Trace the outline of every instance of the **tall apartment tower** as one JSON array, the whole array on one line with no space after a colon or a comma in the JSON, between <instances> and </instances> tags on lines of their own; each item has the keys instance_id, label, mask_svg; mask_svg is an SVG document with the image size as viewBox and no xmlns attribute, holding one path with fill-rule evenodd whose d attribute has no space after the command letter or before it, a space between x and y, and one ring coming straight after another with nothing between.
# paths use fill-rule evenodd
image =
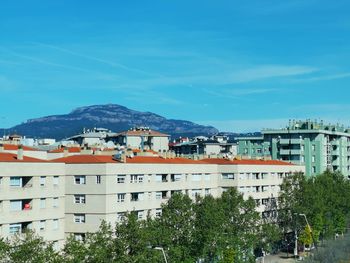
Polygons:
<instances>
[{"instance_id":1,"label":"tall apartment tower","mask_svg":"<svg viewBox=\"0 0 350 263\"><path fill-rule=\"evenodd\" d=\"M253 158L271 156L272 159L287 161L300 165L305 165L305 173L310 176L319 174L327 170L338 171L350 178L350 129L340 125L326 125L322 122L308 120L304 121L290 121L288 126L283 129L263 129L261 137L243 137L237 138L238 142L238 154L244 156L249 156Z\"/></svg>"}]
</instances>

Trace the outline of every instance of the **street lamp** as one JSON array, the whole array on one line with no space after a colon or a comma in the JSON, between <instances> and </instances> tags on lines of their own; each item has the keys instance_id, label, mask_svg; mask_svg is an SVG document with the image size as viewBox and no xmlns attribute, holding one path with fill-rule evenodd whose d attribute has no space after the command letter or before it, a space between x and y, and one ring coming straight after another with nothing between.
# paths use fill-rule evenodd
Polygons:
<instances>
[{"instance_id":1,"label":"street lamp","mask_svg":"<svg viewBox=\"0 0 350 263\"><path fill-rule=\"evenodd\" d=\"M165 252L163 248L164 247L156 246L148 246L146 247L151 248L157 250L161 250L162 251L165 263L168 263Z\"/></svg>"}]
</instances>

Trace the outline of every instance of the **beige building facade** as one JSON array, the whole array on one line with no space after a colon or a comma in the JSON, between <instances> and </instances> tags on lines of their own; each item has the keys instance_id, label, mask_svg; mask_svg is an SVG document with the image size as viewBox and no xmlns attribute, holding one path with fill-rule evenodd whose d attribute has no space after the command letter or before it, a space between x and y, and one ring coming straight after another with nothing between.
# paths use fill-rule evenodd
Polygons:
<instances>
[{"instance_id":1,"label":"beige building facade","mask_svg":"<svg viewBox=\"0 0 350 263\"><path fill-rule=\"evenodd\" d=\"M125 162L116 161L110 156L73 156L57 160L66 162L66 218L66 235L75 234L78 238L82 238L86 232L93 232L97 230L102 220L114 224L122 219L127 212L136 212L139 219L144 219L149 215L153 217L160 216L162 203L166 202L175 192L181 192L188 195L193 199L198 195L202 196L209 195L218 197L225 191L231 187L235 187L243 194L244 198L253 197L258 205L258 210L263 216L271 211L266 210L268 204L277 197L283 178L295 172L304 172L304 167L278 161L238 160L231 161L224 159L209 159L196 161L182 158L169 158L138 156L131 158L127 158Z\"/></svg>"},{"instance_id":2,"label":"beige building facade","mask_svg":"<svg viewBox=\"0 0 350 263\"><path fill-rule=\"evenodd\" d=\"M50 163L29 157L25 157L17 160L17 156L9 153L0 153L0 236L6 238L10 238L14 235L23 233L27 230L33 230L46 240L54 242L54 246L58 248L63 246L64 241L65 219L65 204L64 200L65 196L65 165L62 163Z\"/></svg>"}]
</instances>

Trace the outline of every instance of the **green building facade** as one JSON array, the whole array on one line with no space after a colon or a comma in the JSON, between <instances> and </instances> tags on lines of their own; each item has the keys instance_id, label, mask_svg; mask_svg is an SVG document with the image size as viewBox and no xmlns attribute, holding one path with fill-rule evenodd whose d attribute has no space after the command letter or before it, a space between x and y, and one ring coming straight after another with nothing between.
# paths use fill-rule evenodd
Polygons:
<instances>
[{"instance_id":1,"label":"green building facade","mask_svg":"<svg viewBox=\"0 0 350 263\"><path fill-rule=\"evenodd\" d=\"M300 165L305 165L305 171L306 175L316 175L321 173L328 169L332 171L338 171L350 178L350 129L344 127L340 125L326 125L321 122L307 120L305 121L290 121L288 126L283 129L263 129L261 137L243 137L237 138L238 144L238 154L242 156L248 156L252 158L269 157L273 159L291 162Z\"/></svg>"}]
</instances>

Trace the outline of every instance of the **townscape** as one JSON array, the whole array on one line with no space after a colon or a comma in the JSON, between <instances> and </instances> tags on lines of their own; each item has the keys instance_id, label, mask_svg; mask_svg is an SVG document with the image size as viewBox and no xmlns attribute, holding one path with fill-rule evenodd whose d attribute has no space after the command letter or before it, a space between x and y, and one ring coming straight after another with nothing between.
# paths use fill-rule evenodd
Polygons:
<instances>
[{"instance_id":1,"label":"townscape","mask_svg":"<svg viewBox=\"0 0 350 263\"><path fill-rule=\"evenodd\" d=\"M302 121L291 121L285 129L263 130L260 137L240 137L231 139L226 135L199 136L192 138L171 139L169 135L144 127L133 127L126 131L116 133L104 128L85 129L82 133L59 141L52 139L32 139L13 134L3 137L0 145L1 189L1 238L8 241L31 233L49 244L58 253L67 246L66 242L93 242L90 236L101 231L112 231L111 227L118 225L139 224L139 228L152 229L151 224L158 224L171 238L170 243L155 233L152 239L137 237L145 245L169 249L168 256L176 262L191 260L210 260L231 257L224 253L232 253L237 260L248 261L279 250L295 248L291 255L298 255L300 246L315 246L328 235L343 235L347 227L347 204L339 204L334 215L325 211L317 213L311 209L320 209L318 199L314 200L315 204L303 203L316 186L309 185L324 180L333 186L338 179L345 188L349 187L348 179L350 168L350 130L339 126L306 120ZM197 232L184 234L180 229L187 225L196 224L197 220L205 220L199 223L211 228L222 227L226 224L215 211L209 211L216 201L218 206L228 207L221 212L233 213L228 228L224 231L228 236L227 244L232 250L223 249L218 244L210 249L210 243L222 242L221 238L201 233L202 243L209 251L196 254L190 251L184 252L192 245L190 241ZM184 246L187 239L188 247L178 255L170 246ZM138 256L141 263L141 251L133 252L126 248L122 255ZM242 240L244 235L250 236L251 242ZM337 205L337 200L332 200L332 207ZM282 240L288 240L289 244L281 244ZM181 218L176 219L176 213L181 213ZM299 240L295 239L294 235L300 235ZM323 229L326 223L330 229Z\"/></svg>"},{"instance_id":2,"label":"townscape","mask_svg":"<svg viewBox=\"0 0 350 263\"><path fill-rule=\"evenodd\" d=\"M350 1L278 0L220 0L133 1L39 0L21 1L1 0L0 8L0 263L288 263L301 261L311 263L350 263Z\"/></svg>"}]
</instances>

